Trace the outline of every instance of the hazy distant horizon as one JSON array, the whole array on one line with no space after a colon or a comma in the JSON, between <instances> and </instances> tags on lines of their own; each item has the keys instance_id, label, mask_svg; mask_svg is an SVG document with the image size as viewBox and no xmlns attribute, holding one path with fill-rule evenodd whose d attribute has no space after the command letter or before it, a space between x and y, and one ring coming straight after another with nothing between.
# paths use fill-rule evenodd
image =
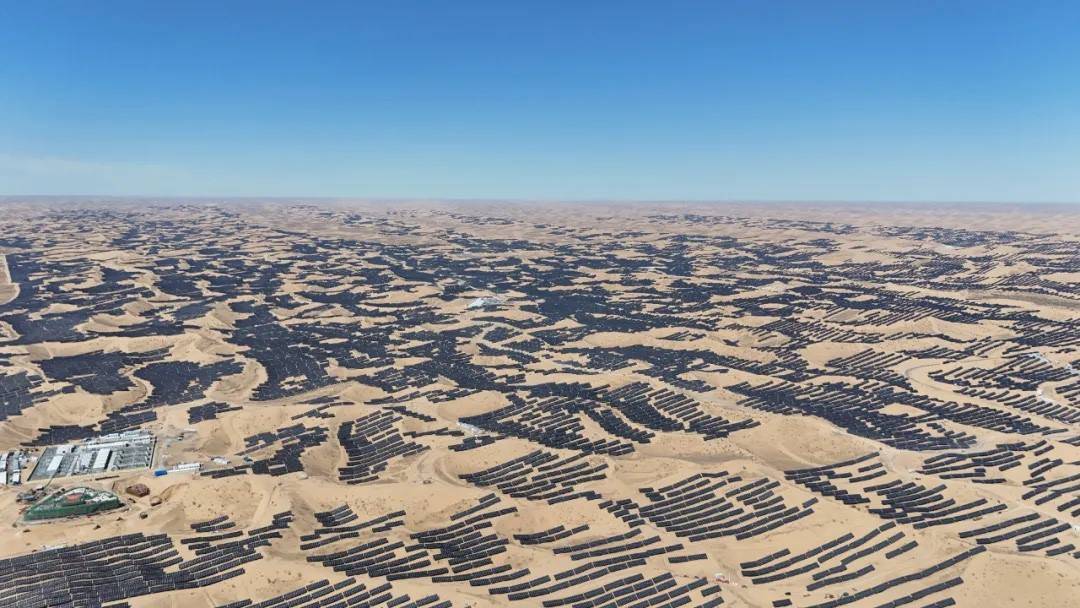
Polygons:
<instances>
[{"instance_id":1,"label":"hazy distant horizon","mask_svg":"<svg viewBox=\"0 0 1080 608\"><path fill-rule=\"evenodd\" d=\"M685 205L818 205L853 206L906 205L916 207L935 205L978 206L1065 207L1080 206L1080 201L1002 200L925 200L849 199L845 200L716 198L710 199L677 198L659 199L605 198L545 198L509 197L342 196L292 195L171 195L142 194L0 194L0 202L13 202L39 200L43 202L71 199L105 202L112 200L131 202L280 202L284 203L309 201L325 203L412 204L428 203L459 204L569 205L578 204Z\"/></svg>"}]
</instances>

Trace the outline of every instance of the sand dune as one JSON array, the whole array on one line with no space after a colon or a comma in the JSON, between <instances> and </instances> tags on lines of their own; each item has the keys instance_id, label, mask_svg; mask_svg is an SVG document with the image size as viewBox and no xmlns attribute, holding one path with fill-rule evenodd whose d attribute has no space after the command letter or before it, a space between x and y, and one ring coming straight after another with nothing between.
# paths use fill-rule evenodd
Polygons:
<instances>
[{"instance_id":1,"label":"sand dune","mask_svg":"<svg viewBox=\"0 0 1080 608\"><path fill-rule=\"evenodd\" d=\"M1080 217L1069 210L978 206L959 211L900 205L877 209L846 205L416 203L389 206L356 200L322 204L128 201L110 205L40 201L12 205L0 224L10 244L0 254L0 450L30 450L138 427L159 436L154 470L196 461L200 472L124 470L52 480L51 489L84 485L121 494L121 509L40 524L21 520L17 494L47 481L0 487L0 506L9 517L0 538L6 606L45 606L56 588L85 605L208 607L283 598L280 605L491 606L729 606L1067 606L1080 592ZM79 569L95 570L95 587L79 584ZM136 482L148 486L147 497L124 493Z\"/></svg>"}]
</instances>

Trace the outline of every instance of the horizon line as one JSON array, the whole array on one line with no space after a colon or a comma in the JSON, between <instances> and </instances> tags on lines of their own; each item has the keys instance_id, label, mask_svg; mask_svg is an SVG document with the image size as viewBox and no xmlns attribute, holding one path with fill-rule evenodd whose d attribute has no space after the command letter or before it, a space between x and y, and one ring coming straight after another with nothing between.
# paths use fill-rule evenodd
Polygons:
<instances>
[{"instance_id":1,"label":"horizon line","mask_svg":"<svg viewBox=\"0 0 1080 608\"><path fill-rule=\"evenodd\" d=\"M683 204L729 204L733 205L746 204L823 204L827 205L880 204L898 204L919 205L942 204L958 205L1079 206L1080 201L1042 200L921 199L770 199L740 198L688 198L638 199L619 197L592 197L570 198L524 197L519 196L497 197L485 196L481 197L383 196L268 194L221 195L205 194L191 195L163 194L0 194L0 201L9 202L13 199L52 199L67 198L74 199L135 200L158 199L165 201L286 201L299 199L334 202L405 203L501 203L524 204L650 204L662 205Z\"/></svg>"}]
</instances>

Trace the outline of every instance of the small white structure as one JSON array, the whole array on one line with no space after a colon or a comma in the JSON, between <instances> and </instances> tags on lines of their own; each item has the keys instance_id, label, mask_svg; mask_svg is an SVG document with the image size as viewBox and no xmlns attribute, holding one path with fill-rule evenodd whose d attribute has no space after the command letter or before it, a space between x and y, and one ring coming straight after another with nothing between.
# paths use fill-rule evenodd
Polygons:
<instances>
[{"instance_id":1,"label":"small white structure","mask_svg":"<svg viewBox=\"0 0 1080 608\"><path fill-rule=\"evenodd\" d=\"M504 300L500 297L496 296L484 296L474 299L467 307L467 309L480 309L496 307L504 304Z\"/></svg>"},{"instance_id":2,"label":"small white structure","mask_svg":"<svg viewBox=\"0 0 1080 608\"><path fill-rule=\"evenodd\" d=\"M485 431L473 425L466 423L462 422L458 422L459 427L467 433L472 436L482 435L487 433Z\"/></svg>"}]
</instances>

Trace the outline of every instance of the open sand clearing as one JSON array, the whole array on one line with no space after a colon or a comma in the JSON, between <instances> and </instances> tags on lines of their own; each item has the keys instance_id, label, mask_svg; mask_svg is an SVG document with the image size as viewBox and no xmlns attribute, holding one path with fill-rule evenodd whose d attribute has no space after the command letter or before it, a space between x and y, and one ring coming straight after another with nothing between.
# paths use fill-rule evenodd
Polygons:
<instances>
[{"instance_id":1,"label":"open sand clearing","mask_svg":"<svg viewBox=\"0 0 1080 608\"><path fill-rule=\"evenodd\" d=\"M321 202L7 200L0 230L0 451L26 450L37 459L45 447L138 428L158 435L154 469L198 462L200 471L137 469L32 481L0 488L0 606L575 607L776 606L819 607L1070 606L1080 595L1080 213L1075 209L980 206L952 212L923 206L518 204ZM124 506L90 516L33 523L22 520L18 493L45 487L81 486L116 491ZM146 497L124 492L136 482L147 485Z\"/></svg>"}]
</instances>

